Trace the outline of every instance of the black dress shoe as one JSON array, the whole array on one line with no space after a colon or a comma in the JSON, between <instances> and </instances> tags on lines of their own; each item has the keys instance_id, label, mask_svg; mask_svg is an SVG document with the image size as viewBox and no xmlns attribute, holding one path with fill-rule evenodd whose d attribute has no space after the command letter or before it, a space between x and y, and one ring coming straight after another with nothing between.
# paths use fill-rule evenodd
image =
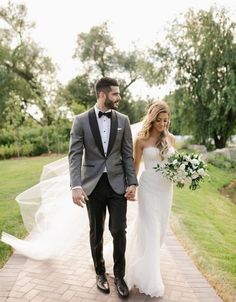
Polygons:
<instances>
[{"instance_id":1,"label":"black dress shoe","mask_svg":"<svg viewBox=\"0 0 236 302\"><path fill-rule=\"evenodd\" d=\"M115 283L117 291L120 297L124 298L128 297L129 293L129 290L126 284L126 283L123 278L118 278L116 276L115 280Z\"/></svg>"},{"instance_id":2,"label":"black dress shoe","mask_svg":"<svg viewBox=\"0 0 236 302\"><path fill-rule=\"evenodd\" d=\"M110 291L109 284L108 282L105 274L100 274L102 275L97 275L96 277L97 287L98 289L105 293L109 293Z\"/></svg>"}]
</instances>

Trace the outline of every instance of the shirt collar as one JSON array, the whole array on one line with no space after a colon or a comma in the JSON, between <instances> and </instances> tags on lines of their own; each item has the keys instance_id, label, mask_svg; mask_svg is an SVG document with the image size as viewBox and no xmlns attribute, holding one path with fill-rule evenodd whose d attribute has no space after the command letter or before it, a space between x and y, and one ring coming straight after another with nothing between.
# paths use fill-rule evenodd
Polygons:
<instances>
[{"instance_id":1,"label":"shirt collar","mask_svg":"<svg viewBox=\"0 0 236 302\"><path fill-rule=\"evenodd\" d=\"M97 118L98 116L99 111L102 111L97 107L96 103L94 107ZM112 110L110 109L107 110L107 111L104 112L109 112Z\"/></svg>"}]
</instances>

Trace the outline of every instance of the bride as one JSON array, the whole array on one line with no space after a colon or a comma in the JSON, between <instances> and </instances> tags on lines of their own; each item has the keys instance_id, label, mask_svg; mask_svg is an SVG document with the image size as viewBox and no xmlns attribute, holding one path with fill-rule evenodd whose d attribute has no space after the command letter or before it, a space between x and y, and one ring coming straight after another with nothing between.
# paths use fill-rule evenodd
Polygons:
<instances>
[{"instance_id":1,"label":"bride","mask_svg":"<svg viewBox=\"0 0 236 302\"><path fill-rule=\"evenodd\" d=\"M164 295L164 287L160 271L160 248L163 242L165 235L172 202L172 183L164 179L159 172L155 172L153 168L157 163L164 164L168 156L174 152L174 136L168 132L170 117L170 111L168 105L162 101L157 101L150 106L142 123L132 125L132 132L135 139L134 161L136 173L141 172L137 196L138 201L136 217L134 223L128 227L126 257L127 266L125 278L129 287L135 286L143 293L158 297ZM64 158L44 167L40 183L18 195L16 199L19 204L24 223L30 234L26 239L20 240L6 233L2 233L2 241L10 245L18 252L28 257L39 260L60 257L77 245L88 223L85 211L71 202L71 195L69 183L69 175L67 158ZM139 171L142 156L144 161L144 171Z\"/></svg>"},{"instance_id":2,"label":"bride","mask_svg":"<svg viewBox=\"0 0 236 302\"><path fill-rule=\"evenodd\" d=\"M163 178L161 174L153 169L156 164L163 165L169 155L173 153L175 140L174 136L168 132L168 128L170 120L170 111L168 105L162 101L158 101L151 105L144 119L142 128L138 133L135 141L134 156L134 161L136 174L138 174L142 156L144 161L144 169L140 177L137 196L138 202L138 208L135 222L128 234L128 243L126 255L127 260L126 279L127 283L130 289L135 284L141 293L143 293L158 297L164 295L164 287L160 271L160 248L163 242L166 233L167 225L172 203L172 194L173 186L171 182Z\"/></svg>"}]
</instances>

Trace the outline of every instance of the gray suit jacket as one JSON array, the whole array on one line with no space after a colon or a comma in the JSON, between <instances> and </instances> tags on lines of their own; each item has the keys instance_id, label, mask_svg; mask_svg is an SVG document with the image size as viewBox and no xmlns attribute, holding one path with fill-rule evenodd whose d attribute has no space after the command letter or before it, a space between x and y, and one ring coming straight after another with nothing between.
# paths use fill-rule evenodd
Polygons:
<instances>
[{"instance_id":1,"label":"gray suit jacket","mask_svg":"<svg viewBox=\"0 0 236 302\"><path fill-rule=\"evenodd\" d=\"M122 195L125 192L126 186L138 184L133 163L133 153L132 136L128 117L112 109L112 115L109 141L107 154L105 157L94 107L88 111L77 116L74 121L71 131L69 154L70 182L71 187L82 186L87 195L90 195L98 182L106 166L109 182L114 191Z\"/></svg>"}]
</instances>

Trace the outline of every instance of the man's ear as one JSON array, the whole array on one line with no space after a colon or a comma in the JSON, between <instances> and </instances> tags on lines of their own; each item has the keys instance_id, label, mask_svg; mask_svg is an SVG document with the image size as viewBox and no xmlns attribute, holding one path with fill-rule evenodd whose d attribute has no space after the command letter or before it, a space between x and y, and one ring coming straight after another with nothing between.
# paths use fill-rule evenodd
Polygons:
<instances>
[{"instance_id":1,"label":"man's ear","mask_svg":"<svg viewBox=\"0 0 236 302\"><path fill-rule=\"evenodd\" d=\"M99 99L105 99L106 95L105 92L101 91L100 91L98 95Z\"/></svg>"}]
</instances>

